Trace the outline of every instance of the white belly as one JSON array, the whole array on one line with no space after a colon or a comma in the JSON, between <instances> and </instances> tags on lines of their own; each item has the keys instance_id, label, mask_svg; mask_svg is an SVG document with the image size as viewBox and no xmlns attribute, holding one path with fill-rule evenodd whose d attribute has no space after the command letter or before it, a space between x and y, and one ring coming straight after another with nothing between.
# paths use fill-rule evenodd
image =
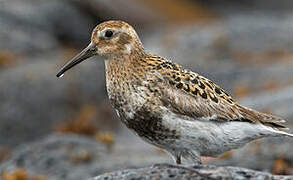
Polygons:
<instances>
[{"instance_id":1,"label":"white belly","mask_svg":"<svg viewBox=\"0 0 293 180\"><path fill-rule=\"evenodd\" d=\"M163 121L164 125L170 127L174 128L178 132L180 137L173 146L173 148L177 149L189 149L196 152L202 156L216 156L232 149L238 148L253 140L269 135L273 134L269 127L266 127L260 124L254 124L246 122L239 122L235 121L231 122L218 122L211 120L192 120L180 119L180 117L170 113L165 116Z\"/></svg>"}]
</instances>

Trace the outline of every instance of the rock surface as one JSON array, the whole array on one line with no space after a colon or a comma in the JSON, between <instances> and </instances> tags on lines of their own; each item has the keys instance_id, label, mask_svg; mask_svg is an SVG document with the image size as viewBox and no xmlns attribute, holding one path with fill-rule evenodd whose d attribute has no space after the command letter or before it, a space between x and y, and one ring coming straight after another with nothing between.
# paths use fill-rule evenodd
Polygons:
<instances>
[{"instance_id":1,"label":"rock surface","mask_svg":"<svg viewBox=\"0 0 293 180\"><path fill-rule=\"evenodd\" d=\"M0 174L5 173L12 173L20 168L25 170L30 174L39 174L51 180L78 180L90 178L106 172L128 168L137 168L152 165L154 162L161 163L170 161L166 155L144 143L133 136L125 136L121 135L116 139L117 143L111 148L105 144L96 141L92 138L73 135L51 135L33 143L29 143L20 146L13 151L10 160L0 165Z\"/></svg>"},{"instance_id":2,"label":"rock surface","mask_svg":"<svg viewBox=\"0 0 293 180\"><path fill-rule=\"evenodd\" d=\"M213 180L222 179L266 179L285 180L289 180L293 178L293 176L278 176L263 172L255 171L243 168L225 166L227 167L220 167L209 165L204 165L182 166L166 164L156 164L155 166L137 169L131 169L113 172L104 174L94 178L89 179L92 180L115 180L121 179L125 180L144 179L144 180L151 179L156 179L167 180L171 179L174 180L185 179L183 180L192 179L202 180L207 179Z\"/></svg>"},{"instance_id":3,"label":"rock surface","mask_svg":"<svg viewBox=\"0 0 293 180\"><path fill-rule=\"evenodd\" d=\"M0 22L1 26L0 35L0 40L7 43L0 43L0 49L10 51L17 53L27 53L31 54L42 53L46 51L55 49L59 47L59 49L62 42L69 42L73 45L80 45L80 43L86 43L90 36L90 32L93 25L92 18L77 7L73 5L71 1L60 1L56 0L48 1L43 0L37 1L29 0L25 2L20 0L2 0L0 8Z\"/></svg>"},{"instance_id":4,"label":"rock surface","mask_svg":"<svg viewBox=\"0 0 293 180\"><path fill-rule=\"evenodd\" d=\"M16 148L12 153L10 159L0 165L0 173L7 172L12 173L20 168L25 170L30 174L38 174L46 177L51 180L57 180L61 179L68 180L74 180L85 179L96 176L111 171L133 168L140 168L152 165L156 163L172 163L171 157L162 151L157 149L138 138L128 131L124 130L117 134L114 145L110 147L106 144L97 141L92 138L73 135L51 135L41 139L33 143L27 143ZM236 175L239 169L235 167L227 168L219 166L239 166L267 172L271 172L276 168L281 168L274 163L281 158L283 164L280 171L275 171L279 173L291 174L289 167L293 161L292 146L292 139L286 138L272 138L253 142L243 148L236 150L221 158L204 162L206 163L216 165L220 167L208 166L202 166L200 171L204 173L213 172L219 176L223 176L232 170ZM150 172L147 167L137 172ZM257 175L271 177L267 174L258 172ZM133 170L130 174L140 175ZM254 171L249 170L247 174L254 174ZM165 172L170 173L167 167ZM247 171L240 168L241 172ZM165 166L159 166L161 170ZM190 172L185 172L188 176ZM157 175L158 170L155 170Z\"/></svg>"},{"instance_id":5,"label":"rock surface","mask_svg":"<svg viewBox=\"0 0 293 180\"><path fill-rule=\"evenodd\" d=\"M0 81L1 86L0 93L1 104L0 109L1 118L0 125L0 144L4 145L14 146L29 140L33 140L38 137L42 137L52 131L60 122L64 122L73 119L77 116L81 108L85 105L95 106L99 112L98 104L102 103L106 95L104 80L104 64L101 62L90 62L82 64L69 74L66 74L64 78L60 79L56 78L56 72L64 63L62 55L56 56L56 53L53 57L49 55L45 57L39 57L37 62L17 67L14 67L0 73L1 74ZM86 68L89 73L83 73Z\"/></svg>"}]
</instances>

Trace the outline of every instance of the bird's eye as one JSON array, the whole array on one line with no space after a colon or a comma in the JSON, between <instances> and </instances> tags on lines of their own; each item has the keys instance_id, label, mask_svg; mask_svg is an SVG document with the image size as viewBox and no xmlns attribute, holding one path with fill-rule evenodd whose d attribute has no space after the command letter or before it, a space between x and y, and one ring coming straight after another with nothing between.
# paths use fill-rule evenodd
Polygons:
<instances>
[{"instance_id":1,"label":"bird's eye","mask_svg":"<svg viewBox=\"0 0 293 180\"><path fill-rule=\"evenodd\" d=\"M109 38L113 36L113 31L109 30L108 29L105 33L105 37Z\"/></svg>"}]
</instances>

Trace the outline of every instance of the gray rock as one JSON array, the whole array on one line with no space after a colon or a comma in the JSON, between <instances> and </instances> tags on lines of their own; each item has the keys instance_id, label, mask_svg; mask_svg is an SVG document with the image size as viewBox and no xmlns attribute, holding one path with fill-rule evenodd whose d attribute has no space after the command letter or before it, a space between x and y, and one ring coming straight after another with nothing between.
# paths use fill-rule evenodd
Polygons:
<instances>
[{"instance_id":1,"label":"gray rock","mask_svg":"<svg viewBox=\"0 0 293 180\"><path fill-rule=\"evenodd\" d=\"M175 26L160 27L160 31L145 39L145 43L151 51L171 58L178 62L187 62L192 65L201 68L205 67L210 68L212 67L217 68L226 66L226 70L233 68L241 68L243 65L235 63L235 58L234 54L241 52L242 53L264 53L281 51L282 52L292 52L292 37L289 35L292 34L292 21L293 17L291 13L276 14L264 11L257 11L259 12L247 13L236 13L232 15L223 17L222 19L216 20L212 23L203 26L197 25L182 26L179 28Z\"/></svg>"},{"instance_id":2,"label":"gray rock","mask_svg":"<svg viewBox=\"0 0 293 180\"><path fill-rule=\"evenodd\" d=\"M288 180L293 178L293 176L278 176L263 172L255 171L248 169L237 167L232 167L228 166L224 167L220 167L209 165L202 165L182 166L166 164L156 164L155 166L137 169L131 169L113 172L104 174L90 179L91 180L110 180L119 179L128 180L141 179L145 180L152 179L160 179L165 180L174 179L198 179L196 180L205 179L210 179L214 180L219 179L252 179L256 180L263 179L276 179Z\"/></svg>"},{"instance_id":3,"label":"gray rock","mask_svg":"<svg viewBox=\"0 0 293 180\"><path fill-rule=\"evenodd\" d=\"M245 105L251 108L259 110L266 108L270 109L275 114L277 114L282 117L286 119L287 119L287 123L290 128L293 128L293 114L292 110L293 102L293 93L292 95L293 90L293 86L288 86L277 91L261 93L254 94L242 100L241 99L241 104ZM293 132L293 129L290 131Z\"/></svg>"},{"instance_id":4,"label":"gray rock","mask_svg":"<svg viewBox=\"0 0 293 180\"><path fill-rule=\"evenodd\" d=\"M0 27L1 25L0 34L0 41L5 43L0 43L0 51L7 51L15 53L35 53L35 51L40 51L51 50L57 47L58 45L57 39L47 32L46 31L42 31L38 28L27 24L22 24L19 22L23 21L18 18L20 17L11 17L11 15L5 13L0 10Z\"/></svg>"},{"instance_id":5,"label":"gray rock","mask_svg":"<svg viewBox=\"0 0 293 180\"><path fill-rule=\"evenodd\" d=\"M276 13L264 11L256 11L248 13L241 13L232 15L228 17L224 21L224 25L227 29L228 40L229 46L232 51L250 52L273 51L283 50L284 51L292 51L292 37L289 35L293 33L292 24L293 26L292 20L293 16L290 12L286 13Z\"/></svg>"},{"instance_id":6,"label":"gray rock","mask_svg":"<svg viewBox=\"0 0 293 180\"><path fill-rule=\"evenodd\" d=\"M123 169L141 168L149 166L155 163L171 163L172 161L168 155L160 152L128 132L124 130L117 135L114 146L110 149L104 144L99 143L91 138L73 135L51 135L34 142L19 146L12 152L11 159L5 162L0 165L0 172L12 172L16 169L21 168L25 169L30 174L37 174L42 175L51 180L57 180L61 179L68 180L74 180L85 179L103 174L110 171L115 171ZM218 167L212 165L191 167L191 166L180 167L171 165L158 165L154 167L135 170L126 170L100 176L99 178L105 177L114 178L131 177L136 178L143 174L149 177L155 176L164 177L172 177L176 179L191 177L196 176L195 172L198 172L205 177L210 175L210 178L218 179L219 177L228 178L236 175L246 177L273 177L268 173L256 172L252 170L247 170L243 168L233 167L224 167L227 166L239 166L248 167L264 171L271 171L274 161L281 155L289 161L293 162L292 153L287 151L293 147L291 142L285 139L275 139L273 140L267 140L257 144L252 143L240 150L236 150L229 159L223 159L215 161L210 161L209 163L218 165ZM255 148L259 144L261 144L260 152L256 153L252 153Z\"/></svg>"},{"instance_id":7,"label":"gray rock","mask_svg":"<svg viewBox=\"0 0 293 180\"><path fill-rule=\"evenodd\" d=\"M144 27L151 24L155 24L163 20L165 20L162 15L155 10L141 2L134 0L85 0L81 1L77 0L70 0L78 7L87 10L88 13L99 18L100 19L109 20L113 19L122 20L126 21L134 25L140 25ZM142 28L137 28L140 30Z\"/></svg>"},{"instance_id":8,"label":"gray rock","mask_svg":"<svg viewBox=\"0 0 293 180\"><path fill-rule=\"evenodd\" d=\"M276 162L280 159L284 164L288 164L288 168L284 167L283 171L287 172L287 174L293 174L290 170L290 165L293 161L293 151L291 151L293 144L293 138L281 137L283 138L266 138L254 141L246 145L242 148L237 149L231 151L225 155L221 158L213 159L206 163L221 166L237 166L265 172L274 172L275 169L278 168Z\"/></svg>"},{"instance_id":9,"label":"gray rock","mask_svg":"<svg viewBox=\"0 0 293 180\"><path fill-rule=\"evenodd\" d=\"M105 19L121 19L129 21L134 24L143 24L145 25L155 21L161 17L158 13L157 16L149 7L149 9L136 1L131 0L119 1L114 1L96 0L92 1L60 0L50 0L52 1L40 0L37 1L31 0L24 1L20 0L0 0L0 41L5 43L0 43L0 50L10 51L16 53L25 53L34 54L62 47L60 45L69 45L72 47L79 47L88 43L93 28L101 21ZM132 15L136 13L136 17Z\"/></svg>"},{"instance_id":10,"label":"gray rock","mask_svg":"<svg viewBox=\"0 0 293 180\"><path fill-rule=\"evenodd\" d=\"M1 27L0 32L0 38L1 42L7 42L0 44L0 49L20 53L20 52L33 53L48 51L58 47L60 42L67 40L71 42L71 45L76 45L85 44L89 39L92 26L92 20L90 16L71 4L71 1L56 1L58 0L48 1L43 0L39 1L35 1L29 0L25 2L18 0L1 1L0 12L0 23Z\"/></svg>"},{"instance_id":11,"label":"gray rock","mask_svg":"<svg viewBox=\"0 0 293 180\"><path fill-rule=\"evenodd\" d=\"M20 146L13 151L12 158L8 161L0 165L0 173L4 172L12 172L16 169L21 168L25 169L30 174L37 174L42 175L51 180L75 180L86 179L106 172L128 168L136 168L150 165L155 162L161 163L165 162L169 162L165 156L160 154L157 150L144 143L133 136L125 136L120 134L117 138L112 150L107 148L107 145L99 143L93 139L85 137L70 135L59 136L57 135L52 135L35 142Z\"/></svg>"},{"instance_id":12,"label":"gray rock","mask_svg":"<svg viewBox=\"0 0 293 180\"><path fill-rule=\"evenodd\" d=\"M1 118L0 125L0 144L5 145L14 146L26 141L36 139L52 131L56 125L67 120L73 119L78 115L78 111L85 105L90 105L98 107L101 102L102 105L106 96L104 74L104 66L103 62L91 62L83 63L66 74L64 78L58 79L56 76L58 69L62 67L64 63L62 55L48 54L44 57L36 57L39 62L8 69L5 71L1 72L0 83L1 84L0 95L1 102L0 109ZM98 61L98 59L94 59L93 61Z\"/></svg>"}]
</instances>

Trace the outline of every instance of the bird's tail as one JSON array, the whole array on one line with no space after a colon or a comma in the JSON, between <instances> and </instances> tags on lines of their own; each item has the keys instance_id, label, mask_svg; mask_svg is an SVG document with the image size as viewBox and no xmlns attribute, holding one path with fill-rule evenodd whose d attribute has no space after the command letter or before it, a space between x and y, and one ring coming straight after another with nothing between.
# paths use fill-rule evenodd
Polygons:
<instances>
[{"instance_id":1,"label":"bird's tail","mask_svg":"<svg viewBox=\"0 0 293 180\"><path fill-rule=\"evenodd\" d=\"M282 118L269 114L264 113L253 110L242 106L239 106L239 108L241 115L247 119L251 120L253 122L259 122L269 129L272 133L273 131L276 136L286 136L293 137L293 134L283 131L290 129L283 125L283 123L287 122Z\"/></svg>"},{"instance_id":2,"label":"bird's tail","mask_svg":"<svg viewBox=\"0 0 293 180\"><path fill-rule=\"evenodd\" d=\"M290 136L288 137L293 137L293 134L288 133L284 131L278 130L277 133L281 135Z\"/></svg>"},{"instance_id":3,"label":"bird's tail","mask_svg":"<svg viewBox=\"0 0 293 180\"><path fill-rule=\"evenodd\" d=\"M289 130L289 128L283 128L271 126L264 125L266 128L268 130L274 133L271 135L276 136L278 137L279 136L284 136L293 137L293 134L289 133L283 130Z\"/></svg>"},{"instance_id":4,"label":"bird's tail","mask_svg":"<svg viewBox=\"0 0 293 180\"><path fill-rule=\"evenodd\" d=\"M246 107L240 106L239 105L239 110L241 115L246 119L248 119L252 121L253 122L259 122L266 126L267 126L279 129L288 129L283 123L287 122L282 118L269 114L264 113L256 111Z\"/></svg>"}]
</instances>

